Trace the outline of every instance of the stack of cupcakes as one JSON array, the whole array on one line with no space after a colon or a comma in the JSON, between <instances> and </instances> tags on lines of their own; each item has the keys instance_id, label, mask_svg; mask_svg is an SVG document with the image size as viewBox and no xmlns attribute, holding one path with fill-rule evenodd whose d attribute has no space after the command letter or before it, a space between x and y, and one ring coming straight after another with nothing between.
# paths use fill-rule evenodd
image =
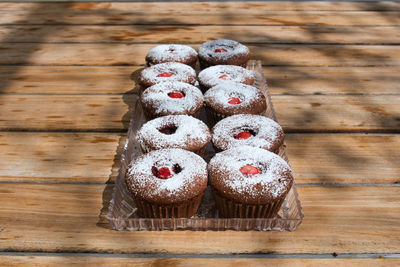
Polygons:
<instances>
[{"instance_id":1,"label":"stack of cupcakes","mask_svg":"<svg viewBox=\"0 0 400 267\"><path fill-rule=\"evenodd\" d=\"M208 182L211 186L218 210L222 216L230 218L272 218L276 215L293 183L293 179L289 165L276 154L283 143L284 134L281 127L274 121L262 115L266 108L266 99L263 93L254 86L254 72L244 68L250 57L249 48L235 41L229 40L217 40L204 43L197 51L188 46L175 44L161 45L150 50L146 57L147 68L142 71L138 81L141 87L140 100L147 121L138 131L136 137L144 154L131 162L126 178L126 184L133 197L140 216L152 218L169 218L192 217L197 211ZM203 159L207 146L211 140L217 153L208 164ZM210 130L205 123L198 119L203 105L207 115L208 124L214 127ZM201 70L197 78L195 70L198 58Z\"/></svg>"}]
</instances>

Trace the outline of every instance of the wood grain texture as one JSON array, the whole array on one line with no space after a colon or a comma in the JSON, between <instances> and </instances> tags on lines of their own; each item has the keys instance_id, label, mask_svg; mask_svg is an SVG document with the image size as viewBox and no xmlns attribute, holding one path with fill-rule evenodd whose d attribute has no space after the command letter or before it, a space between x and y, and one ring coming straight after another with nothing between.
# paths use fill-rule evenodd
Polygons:
<instances>
[{"instance_id":1,"label":"wood grain texture","mask_svg":"<svg viewBox=\"0 0 400 267\"><path fill-rule=\"evenodd\" d=\"M131 116L131 110L134 106L137 96L130 94L125 95L27 95L2 95L0 98L0 129L52 130L79 130L83 131L92 130L126 130Z\"/></svg>"},{"instance_id":2,"label":"wood grain texture","mask_svg":"<svg viewBox=\"0 0 400 267\"><path fill-rule=\"evenodd\" d=\"M54 183L97 183L114 182L118 171L122 149L125 143L126 134L110 133L34 133L12 132L0 132L0 182ZM400 156L400 135L358 134L286 134L287 149L290 161L297 184L309 183L316 184L344 184L365 183L372 184L399 183L400 167L398 163Z\"/></svg>"},{"instance_id":3,"label":"wood grain texture","mask_svg":"<svg viewBox=\"0 0 400 267\"><path fill-rule=\"evenodd\" d=\"M142 258L102 256L80 256L78 253L77 256L1 256L2 263L6 266L32 266L33 263L36 266L83 266L164 266L166 267L171 266L197 266L201 267L214 266L256 266L299 267L307 266L309 267L316 266L336 267L336 266L393 267L400 265L400 259L310 259L296 259L268 258L264 259L260 258L242 258L238 259L232 258L221 258L216 259L208 258Z\"/></svg>"},{"instance_id":4,"label":"wood grain texture","mask_svg":"<svg viewBox=\"0 0 400 267\"><path fill-rule=\"evenodd\" d=\"M1 234L0 251L83 252L120 253L224 254L237 253L273 253L277 254L308 253L397 253L400 242L400 227L398 223L400 219L400 187L350 186L328 187L315 186L298 188L305 216L304 221L295 232L259 232L255 231L243 232L228 231L218 232L208 231L202 232L188 231L134 232L116 231L109 229L108 224L98 217L103 205L108 205L113 185L48 185L0 184L0 198L3 207L0 211Z\"/></svg>"},{"instance_id":5,"label":"wood grain texture","mask_svg":"<svg viewBox=\"0 0 400 267\"><path fill-rule=\"evenodd\" d=\"M149 9L164 11L169 11L172 9L191 10L195 7L202 10L217 10L229 8L234 9L253 9L250 7L257 7L257 10L264 11L400 11L400 4L395 1L385 1L368 0L361 2L336 2L324 1L306 2L274 1L261 3L256 1L236 2L222 3L214 2L193 3L181 2L159 2L155 3L149 2L138 2L134 3L120 2L122 3L103 1L108 3L77 3L72 5L64 3L47 3L47 7L49 11L55 11L70 8L81 12L100 11L109 9L118 11L122 10L126 12L130 10L145 12ZM0 10L10 12L24 12L29 13L30 10L38 5L34 3L22 3L24 2L14 3L11 2L7 3L0 3ZM59 2L61 1L55 0L52 2Z\"/></svg>"},{"instance_id":6,"label":"wood grain texture","mask_svg":"<svg viewBox=\"0 0 400 267\"><path fill-rule=\"evenodd\" d=\"M126 136L125 134L105 133L24 133L0 132L0 173L1 181L16 182L45 182L60 183L64 182L75 183L89 183L93 182L104 183L110 178L115 178L117 174L121 155Z\"/></svg>"},{"instance_id":7,"label":"wood grain texture","mask_svg":"<svg viewBox=\"0 0 400 267\"><path fill-rule=\"evenodd\" d=\"M117 95L24 95L4 94L0 96L0 130L14 129L23 130L77 130L81 131L96 130L126 131L137 96L132 94ZM275 95L272 99L280 123L286 132L308 131L325 132L356 131L396 132L400 129L400 108L398 104L400 100L400 96L297 96Z\"/></svg>"},{"instance_id":8,"label":"wood grain texture","mask_svg":"<svg viewBox=\"0 0 400 267\"><path fill-rule=\"evenodd\" d=\"M107 93L122 93L135 91L135 81L142 67L122 66L107 67L95 66L55 66L51 67L45 66L0 66L0 92L5 93L31 93L64 94ZM272 94L386 94L400 94L400 84L400 67L280 67L274 67L270 66L264 68L264 74L269 85L269 89Z\"/></svg>"},{"instance_id":9,"label":"wood grain texture","mask_svg":"<svg viewBox=\"0 0 400 267\"><path fill-rule=\"evenodd\" d=\"M398 162L400 155L400 135L357 134L286 134L287 151L294 174L297 183L335 184L336 183L365 183L369 184L400 183L400 168Z\"/></svg>"},{"instance_id":10,"label":"wood grain texture","mask_svg":"<svg viewBox=\"0 0 400 267\"><path fill-rule=\"evenodd\" d=\"M145 64L145 55L155 44L108 44L104 43L94 44L63 44L19 43L12 44L10 43L0 43L0 50L3 55L0 59L0 65L28 64L29 65L101 65L119 66L130 65L134 66ZM400 47L392 45L373 46L351 45L259 45L249 45L249 48L252 53L252 58L261 60L265 66L382 66L400 66ZM194 49L200 45L193 45Z\"/></svg>"},{"instance_id":11,"label":"wood grain texture","mask_svg":"<svg viewBox=\"0 0 400 267\"><path fill-rule=\"evenodd\" d=\"M375 5L375 11L368 11L368 9L374 9L372 5L367 8L365 3L355 4L349 8L355 10L343 12L337 11L320 11L318 7L310 8L312 3L299 8L307 11L298 10L300 5L289 7L289 4L272 7L273 3L268 4L260 3L247 3L230 2L226 3L116 3L106 3L46 4L4 5L0 7L3 14L0 19L0 24L125 24L237 24L269 25L390 25L399 25L400 20L398 3L390 3L386 5ZM325 5L325 9L333 9L332 5ZM336 10L341 8L335 6Z\"/></svg>"},{"instance_id":12,"label":"wood grain texture","mask_svg":"<svg viewBox=\"0 0 400 267\"><path fill-rule=\"evenodd\" d=\"M297 43L322 44L326 43L341 44L400 44L400 36L396 33L400 32L400 26L369 27L361 26L339 27L327 26L229 26L225 25L217 26L201 26L197 25L189 26L164 26L142 25L119 26L77 25L73 26L63 25L48 25L38 26L27 25L23 26L0 26L0 39L3 43L8 42L71 43L87 43L94 42L99 43L103 42L108 43L179 43L183 42L200 43L217 39L233 39L240 42L249 43Z\"/></svg>"}]
</instances>

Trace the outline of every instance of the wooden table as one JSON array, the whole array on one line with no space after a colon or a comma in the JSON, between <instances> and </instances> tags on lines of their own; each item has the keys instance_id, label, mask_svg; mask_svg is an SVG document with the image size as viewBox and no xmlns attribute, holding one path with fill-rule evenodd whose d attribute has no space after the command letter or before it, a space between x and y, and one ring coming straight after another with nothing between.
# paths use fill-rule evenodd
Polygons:
<instances>
[{"instance_id":1,"label":"wooden table","mask_svg":"<svg viewBox=\"0 0 400 267\"><path fill-rule=\"evenodd\" d=\"M400 2L264 2L102 3L72 3L0 3L0 180L0 265L85 265L136 264L211 266L216 264L240 266L244 264L282 266L335 266L343 264L354 266L400 266L400 260L400 85ZM234 39L249 45L253 58L262 60L278 118L286 132L287 146L305 216L304 221L295 232L224 232L204 231L120 232L111 230L104 216L107 210L136 94L134 81L144 62L144 56L151 47L161 43L187 43L197 48L202 42L220 38Z\"/></svg>"}]
</instances>

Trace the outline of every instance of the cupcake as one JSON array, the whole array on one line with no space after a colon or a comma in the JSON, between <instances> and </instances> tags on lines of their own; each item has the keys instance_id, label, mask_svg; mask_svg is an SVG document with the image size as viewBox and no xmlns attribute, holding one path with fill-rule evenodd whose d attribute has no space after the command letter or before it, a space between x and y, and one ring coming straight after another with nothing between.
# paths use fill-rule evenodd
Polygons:
<instances>
[{"instance_id":1,"label":"cupcake","mask_svg":"<svg viewBox=\"0 0 400 267\"><path fill-rule=\"evenodd\" d=\"M155 47L150 50L146 56L146 60L147 66L150 66L162 63L171 62L177 62L191 66L193 68L195 67L197 60L197 52L192 47L184 45L176 44L164 44Z\"/></svg>"},{"instance_id":2,"label":"cupcake","mask_svg":"<svg viewBox=\"0 0 400 267\"><path fill-rule=\"evenodd\" d=\"M202 69L210 66L217 65L236 65L245 67L250 57L250 53L248 48L238 42L231 40L227 40L223 39L221 40L216 40L207 42L202 44L198 51L200 65Z\"/></svg>"},{"instance_id":3,"label":"cupcake","mask_svg":"<svg viewBox=\"0 0 400 267\"><path fill-rule=\"evenodd\" d=\"M264 112L266 108L266 99L263 93L255 87L238 83L228 82L217 85L211 88L205 93L204 98L207 117L210 124L213 125L223 118L237 114L260 114Z\"/></svg>"},{"instance_id":4,"label":"cupcake","mask_svg":"<svg viewBox=\"0 0 400 267\"><path fill-rule=\"evenodd\" d=\"M145 69L140 73L139 77L138 82L141 87L142 91L145 89L158 83L169 81L169 82L173 81L177 81L186 83L194 85L196 82L196 73L194 69L187 65L181 63L173 62L166 62L168 63L163 63L155 65Z\"/></svg>"},{"instance_id":5,"label":"cupcake","mask_svg":"<svg viewBox=\"0 0 400 267\"><path fill-rule=\"evenodd\" d=\"M126 185L132 196L138 212L139 216L150 218L190 218L196 213L207 185L207 164L201 157L191 152L181 149L164 149L152 151L139 157L130 164L126 177Z\"/></svg>"},{"instance_id":6,"label":"cupcake","mask_svg":"<svg viewBox=\"0 0 400 267\"><path fill-rule=\"evenodd\" d=\"M247 146L241 146L218 153L213 157L208 165L209 178L212 188L217 207L222 216L228 218L272 218L276 216L287 194L291 188L293 183L293 177L289 165L281 158L275 154L264 149Z\"/></svg>"},{"instance_id":7,"label":"cupcake","mask_svg":"<svg viewBox=\"0 0 400 267\"><path fill-rule=\"evenodd\" d=\"M278 154L280 146L283 144L284 136L283 130L279 124L273 120L261 115L239 114L241 115L234 115L226 118L218 122L212 129L212 142L217 151L221 151L240 146L246 145L261 148Z\"/></svg>"},{"instance_id":8,"label":"cupcake","mask_svg":"<svg viewBox=\"0 0 400 267\"><path fill-rule=\"evenodd\" d=\"M186 115L170 115L157 118L145 123L137 133L137 138L142 149L142 151L146 153L155 150L167 148L179 148L191 151L203 157L207 146L211 138L210 130L208 128L205 123L193 117Z\"/></svg>"},{"instance_id":9,"label":"cupcake","mask_svg":"<svg viewBox=\"0 0 400 267\"><path fill-rule=\"evenodd\" d=\"M198 88L189 84L181 82L164 82L152 86L146 89L140 96L140 100L144 113L145 117L149 120L159 117L169 115L190 115L195 117L199 117L200 111L203 105L203 95Z\"/></svg>"},{"instance_id":10,"label":"cupcake","mask_svg":"<svg viewBox=\"0 0 400 267\"><path fill-rule=\"evenodd\" d=\"M254 85L254 72L246 69L242 67L233 65L216 65L218 66L213 66L205 69L199 73L198 78L199 84L203 92L207 91L208 89L217 85L224 82L228 81L241 83L249 85Z\"/></svg>"}]
</instances>

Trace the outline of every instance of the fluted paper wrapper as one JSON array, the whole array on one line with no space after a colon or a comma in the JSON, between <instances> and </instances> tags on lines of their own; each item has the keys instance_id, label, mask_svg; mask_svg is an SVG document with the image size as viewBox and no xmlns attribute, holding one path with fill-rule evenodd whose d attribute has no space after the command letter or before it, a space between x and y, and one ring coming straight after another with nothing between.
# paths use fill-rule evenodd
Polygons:
<instances>
[{"instance_id":1,"label":"fluted paper wrapper","mask_svg":"<svg viewBox=\"0 0 400 267\"><path fill-rule=\"evenodd\" d=\"M267 231L273 230L284 231L290 231L295 230L302 221L304 217L302 211L295 184L293 185L276 214L271 218L252 218L248 217L238 218L224 218L219 210L216 206L216 202L212 194L211 186L208 186L201 201L196 213L191 217L187 216L183 217L169 218L152 218L141 216L139 211L140 207L136 204L126 186L125 181L125 177L130 161L143 154L140 144L136 138L136 134L138 130L146 121L139 101L136 101L135 109L131 120L126 143L121 158L119 173L116 180L108 213L106 217L109 221L113 229L134 231L143 230L193 230L197 231L212 230L218 231L229 230L246 231L250 230ZM276 117L274 112L267 85L262 73L262 66L260 61L249 61L247 68L255 71L256 75L255 86L261 90L265 95L267 100L267 106L266 111L262 114L276 121ZM215 153L213 146L209 144L205 152L205 160L208 161ZM288 162L285 144L280 147L278 155ZM202 111L200 118L207 123L206 113ZM174 217L177 212L168 208L168 216L174 212ZM167 209L161 210L158 214L167 214ZM249 217L253 212L248 212ZM143 211L149 209L143 207ZM272 207L267 210L273 210Z\"/></svg>"}]
</instances>

